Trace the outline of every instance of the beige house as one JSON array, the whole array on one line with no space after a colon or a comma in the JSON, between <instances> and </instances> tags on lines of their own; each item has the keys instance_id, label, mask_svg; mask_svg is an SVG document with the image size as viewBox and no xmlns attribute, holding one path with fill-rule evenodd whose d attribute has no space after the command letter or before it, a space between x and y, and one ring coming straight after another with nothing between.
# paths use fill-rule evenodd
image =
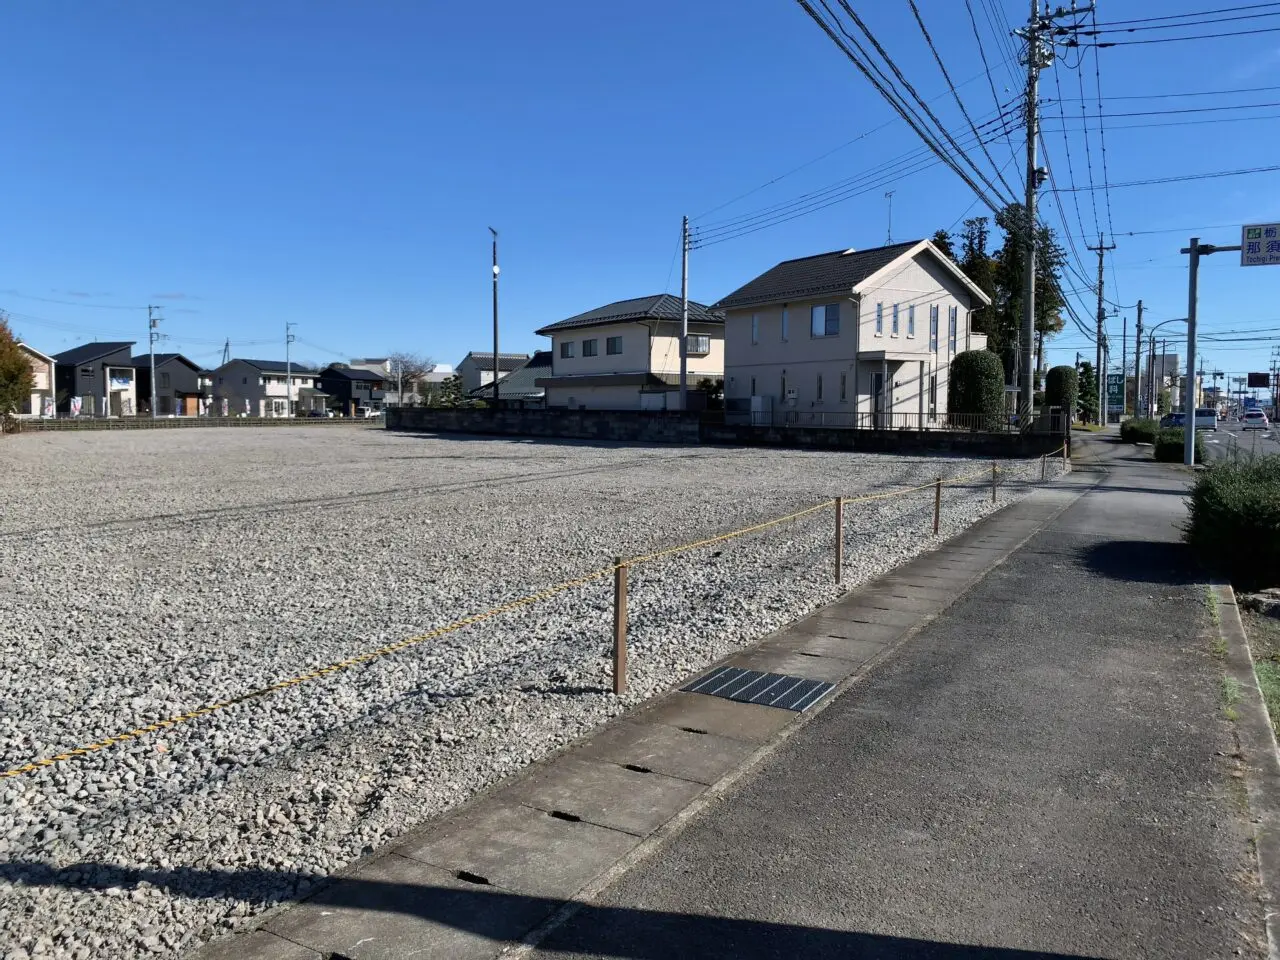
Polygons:
<instances>
[{"instance_id":1,"label":"beige house","mask_svg":"<svg viewBox=\"0 0 1280 960\"><path fill-rule=\"evenodd\" d=\"M600 410L658 410L679 408L680 335L682 323L682 300L667 293L612 303L541 328L536 333L552 338L551 370L535 382L544 389L547 407ZM691 391L702 378L718 379L724 375L724 318L704 305L688 301L689 326L687 380Z\"/></svg>"},{"instance_id":2,"label":"beige house","mask_svg":"<svg viewBox=\"0 0 1280 960\"><path fill-rule=\"evenodd\" d=\"M44 403L46 399L52 401L55 395L55 373L56 365L53 358L38 351L26 344L19 342L17 347L27 358L31 368L32 378L32 392L15 413L19 416L40 416L44 414Z\"/></svg>"},{"instance_id":3,"label":"beige house","mask_svg":"<svg viewBox=\"0 0 1280 960\"><path fill-rule=\"evenodd\" d=\"M725 392L727 412L757 422L840 426L918 428L938 423L945 416L949 362L960 351L986 348L986 336L971 332L970 313L990 301L949 258L926 239L861 251L843 250L782 262L719 301L714 308L725 312Z\"/></svg>"}]
</instances>

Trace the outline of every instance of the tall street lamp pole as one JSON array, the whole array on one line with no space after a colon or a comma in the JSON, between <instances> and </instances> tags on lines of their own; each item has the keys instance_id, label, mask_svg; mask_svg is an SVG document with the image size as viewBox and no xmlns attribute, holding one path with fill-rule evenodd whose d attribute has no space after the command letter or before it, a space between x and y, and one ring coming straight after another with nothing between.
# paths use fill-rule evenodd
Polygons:
<instances>
[{"instance_id":1,"label":"tall street lamp pole","mask_svg":"<svg viewBox=\"0 0 1280 960\"><path fill-rule=\"evenodd\" d=\"M498 301L498 286L500 269L498 263L498 232L489 226L492 237L492 302L493 324L493 402L496 410L499 399L499 324Z\"/></svg>"}]
</instances>

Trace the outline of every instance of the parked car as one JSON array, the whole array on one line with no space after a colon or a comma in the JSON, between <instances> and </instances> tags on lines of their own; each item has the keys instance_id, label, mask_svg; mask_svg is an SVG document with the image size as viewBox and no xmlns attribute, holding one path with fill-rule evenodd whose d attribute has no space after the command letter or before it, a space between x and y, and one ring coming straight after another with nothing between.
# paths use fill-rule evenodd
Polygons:
<instances>
[{"instance_id":1,"label":"parked car","mask_svg":"<svg viewBox=\"0 0 1280 960\"><path fill-rule=\"evenodd\" d=\"M365 407L359 407L356 412L356 417L364 419L375 419L380 417L382 412L378 409Z\"/></svg>"},{"instance_id":2,"label":"parked car","mask_svg":"<svg viewBox=\"0 0 1280 960\"><path fill-rule=\"evenodd\" d=\"M1196 430L1205 430L1216 431L1218 417L1214 408L1198 408L1195 412L1195 426Z\"/></svg>"},{"instance_id":3,"label":"parked car","mask_svg":"<svg viewBox=\"0 0 1280 960\"><path fill-rule=\"evenodd\" d=\"M1241 419L1242 425L1242 429L1260 429L1265 430L1269 428L1269 422L1265 414L1260 409L1250 409L1245 411Z\"/></svg>"},{"instance_id":4,"label":"parked car","mask_svg":"<svg viewBox=\"0 0 1280 960\"><path fill-rule=\"evenodd\" d=\"M308 411L307 417L312 418L332 418L334 415L333 411L325 409L313 409Z\"/></svg>"},{"instance_id":5,"label":"parked car","mask_svg":"<svg viewBox=\"0 0 1280 960\"><path fill-rule=\"evenodd\" d=\"M1160 419L1159 424L1161 428L1178 428L1185 427L1186 422L1185 413L1169 413L1165 415Z\"/></svg>"}]
</instances>

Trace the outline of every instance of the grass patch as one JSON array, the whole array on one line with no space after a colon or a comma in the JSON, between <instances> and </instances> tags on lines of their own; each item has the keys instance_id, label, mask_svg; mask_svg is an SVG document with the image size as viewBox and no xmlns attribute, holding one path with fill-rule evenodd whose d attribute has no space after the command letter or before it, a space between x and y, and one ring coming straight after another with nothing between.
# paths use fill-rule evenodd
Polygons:
<instances>
[{"instance_id":1,"label":"grass patch","mask_svg":"<svg viewBox=\"0 0 1280 960\"><path fill-rule=\"evenodd\" d=\"M1280 714L1280 664L1273 660L1256 661L1254 667L1261 692L1274 730L1276 730L1276 719Z\"/></svg>"},{"instance_id":2,"label":"grass patch","mask_svg":"<svg viewBox=\"0 0 1280 960\"><path fill-rule=\"evenodd\" d=\"M1238 718L1238 713L1235 709L1241 699L1241 688L1239 683L1234 677L1224 676L1222 680L1222 688L1221 693L1223 704L1224 714L1228 720L1235 722Z\"/></svg>"},{"instance_id":3,"label":"grass patch","mask_svg":"<svg viewBox=\"0 0 1280 960\"><path fill-rule=\"evenodd\" d=\"M1072 431L1096 433L1100 432L1104 429L1101 425L1095 424L1086 424L1076 423L1072 425Z\"/></svg>"}]
</instances>

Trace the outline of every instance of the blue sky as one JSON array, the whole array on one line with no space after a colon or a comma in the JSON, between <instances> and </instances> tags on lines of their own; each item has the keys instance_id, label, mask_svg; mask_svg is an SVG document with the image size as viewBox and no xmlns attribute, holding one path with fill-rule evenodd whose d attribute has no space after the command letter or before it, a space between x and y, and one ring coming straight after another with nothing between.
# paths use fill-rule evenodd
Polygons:
<instances>
[{"instance_id":1,"label":"blue sky","mask_svg":"<svg viewBox=\"0 0 1280 960\"><path fill-rule=\"evenodd\" d=\"M228 337L235 355L282 357L284 323L297 322L296 356L321 362L408 349L451 363L490 344L489 225L501 231L503 347L528 351L542 345L536 327L612 300L678 288L677 237L683 213L713 237L714 222L792 199L919 148L917 139L796 4L787 0L670 0L604 5L584 0L474 5L383 0L367 3L225 0L173 4L59 1L6 7L0 19L8 43L2 63L0 198L0 303L24 338L52 353L93 337L145 341L147 303L163 306L169 348L215 364ZM1186 266L1178 251L1195 227L1206 242L1238 243L1238 223L1280 219L1274 172L1110 191L1117 249L1107 262L1107 298L1126 307L1142 297L1152 321L1186 315ZM692 252L690 294L710 303L777 261L830 249L880 245L888 233L885 189L893 189L894 239L925 236L979 210L966 186L940 166L813 213ZM1105 101L1104 113L1280 101L1280 33L1101 50L1100 75L1105 97L1271 87L1231 96ZM1108 119L1106 170L1111 183L1280 163L1279 107L1236 112ZM1280 270L1242 269L1226 253L1206 260L1201 275L1202 331L1280 328ZM920 8L971 113L981 123L997 109L962 2L921 0ZM938 97L946 88L905 3L855 3L924 97ZM983 0L973 0L1000 99L1017 94L1011 41L996 39ZM1267 369L1273 343L1203 343L1209 369ZM1109 232L1104 194L1062 196L1073 234ZM1044 105L1050 165L1066 187L1067 167L1057 103ZM1043 74L1042 95L1080 98L1078 72L1062 65ZM1087 186L1085 142L1078 119L1067 123L1075 183ZM1101 20L1144 17L1150 6L1139 0L1102 0ZM1067 333L1050 349L1052 363L1093 351L1080 334ZM1138 124L1239 115L1270 119L1137 128ZM1010 24L1026 18L1025 4L991 0L991 9ZM943 96L933 106L950 128L965 128L954 102ZM1205 0L1169 0L1161 14L1206 10ZM1017 187L1007 142L990 147ZM1095 132L1090 141L1094 180L1101 185L1101 145ZM1092 52L1083 69L1085 96L1095 97ZM1057 204L1045 193L1042 210L1058 226ZM1092 278L1096 261L1083 248L1081 268ZM1095 312L1086 291L1078 310L1087 320Z\"/></svg>"}]
</instances>

